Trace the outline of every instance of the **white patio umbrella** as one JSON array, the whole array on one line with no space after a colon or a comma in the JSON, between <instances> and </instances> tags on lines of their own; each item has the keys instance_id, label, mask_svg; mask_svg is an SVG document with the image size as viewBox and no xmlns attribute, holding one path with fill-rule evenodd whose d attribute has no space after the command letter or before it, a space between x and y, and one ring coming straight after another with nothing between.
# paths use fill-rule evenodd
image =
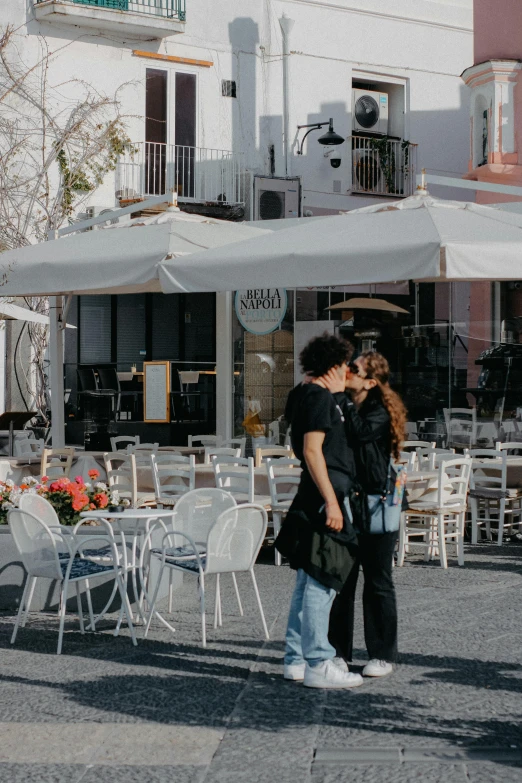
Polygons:
<instances>
[{"instance_id":1,"label":"white patio umbrella","mask_svg":"<svg viewBox=\"0 0 522 783\"><path fill-rule=\"evenodd\" d=\"M172 207L165 212L148 218L139 218L112 226L107 230L88 231L32 246L0 253L0 272L6 280L1 287L1 296L50 296L51 331L49 348L51 400L53 427L53 445L58 446L64 445L63 396L63 341L60 326L62 315L61 300L54 300L55 296L78 294L118 294L161 291L158 275L160 261L189 255L197 251L212 248L268 233L267 229L254 227L182 212L178 208Z\"/></svg>"},{"instance_id":2,"label":"white patio umbrella","mask_svg":"<svg viewBox=\"0 0 522 783\"><path fill-rule=\"evenodd\" d=\"M176 209L150 218L140 218L113 226L108 230L87 231L60 239L0 253L0 271L7 278L0 291L3 296L27 295L32 296L80 294L159 292L158 265L164 260L187 256L195 252L267 234L268 230L182 212Z\"/></svg>"},{"instance_id":3,"label":"white patio umbrella","mask_svg":"<svg viewBox=\"0 0 522 783\"><path fill-rule=\"evenodd\" d=\"M178 258L162 263L159 273L162 289L166 292L232 290L247 288L364 284L410 280L423 281L459 280L511 280L519 277L522 259L522 216L494 208L470 203L435 199L425 192L402 201L376 205L336 216L328 217L262 236L225 248L218 248L193 255L188 259Z\"/></svg>"}]
</instances>

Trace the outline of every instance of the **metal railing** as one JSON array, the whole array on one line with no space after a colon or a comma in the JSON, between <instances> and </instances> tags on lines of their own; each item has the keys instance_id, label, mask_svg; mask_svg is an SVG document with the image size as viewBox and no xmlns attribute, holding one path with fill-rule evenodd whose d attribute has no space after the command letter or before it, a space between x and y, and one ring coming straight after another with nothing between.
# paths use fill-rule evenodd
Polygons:
<instances>
[{"instance_id":1,"label":"metal railing","mask_svg":"<svg viewBox=\"0 0 522 783\"><path fill-rule=\"evenodd\" d=\"M398 140L352 136L352 192L401 197L411 196L415 190L415 176L417 152L417 145L404 140Z\"/></svg>"},{"instance_id":2,"label":"metal railing","mask_svg":"<svg viewBox=\"0 0 522 783\"><path fill-rule=\"evenodd\" d=\"M138 13L185 21L186 17L186 0L68 0L74 3L108 9ZM45 0L36 0L37 3L45 2Z\"/></svg>"},{"instance_id":3,"label":"metal railing","mask_svg":"<svg viewBox=\"0 0 522 783\"><path fill-rule=\"evenodd\" d=\"M245 173L240 156L224 150L145 142L132 145L119 160L116 171L117 196L121 199L150 196L173 190L177 193L179 200L189 202L211 202L225 204L244 204L246 199L245 188Z\"/></svg>"}]
</instances>

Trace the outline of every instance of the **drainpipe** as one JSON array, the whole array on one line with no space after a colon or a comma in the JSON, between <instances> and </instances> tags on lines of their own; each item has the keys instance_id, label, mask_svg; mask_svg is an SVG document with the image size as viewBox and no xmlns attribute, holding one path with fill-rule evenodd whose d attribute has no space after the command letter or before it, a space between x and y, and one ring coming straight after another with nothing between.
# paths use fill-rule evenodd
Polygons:
<instances>
[{"instance_id":1,"label":"drainpipe","mask_svg":"<svg viewBox=\"0 0 522 783\"><path fill-rule=\"evenodd\" d=\"M291 176L290 144L289 131L289 61L290 53L289 36L295 22L284 14L279 20L279 23L282 31L283 53L283 59L282 63L283 71L283 128L284 150L284 160L285 176Z\"/></svg>"}]
</instances>

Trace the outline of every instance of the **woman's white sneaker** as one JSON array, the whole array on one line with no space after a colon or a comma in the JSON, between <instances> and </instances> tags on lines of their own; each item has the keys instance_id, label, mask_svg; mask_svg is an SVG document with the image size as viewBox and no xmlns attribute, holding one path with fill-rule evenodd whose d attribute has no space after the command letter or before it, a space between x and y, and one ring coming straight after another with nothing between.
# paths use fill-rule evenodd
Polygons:
<instances>
[{"instance_id":1,"label":"woman's white sneaker","mask_svg":"<svg viewBox=\"0 0 522 783\"><path fill-rule=\"evenodd\" d=\"M389 675L393 672L393 667L391 663L384 660L372 659L366 665L363 670L363 676L372 677L381 677Z\"/></svg>"},{"instance_id":2,"label":"woman's white sneaker","mask_svg":"<svg viewBox=\"0 0 522 783\"><path fill-rule=\"evenodd\" d=\"M360 675L344 671L331 660L327 660L316 666L312 667L307 664L305 669L304 680L305 687L327 689L345 689L357 687L363 684L363 679Z\"/></svg>"},{"instance_id":3,"label":"woman's white sneaker","mask_svg":"<svg viewBox=\"0 0 522 783\"><path fill-rule=\"evenodd\" d=\"M337 656L332 659L332 660L335 665L343 671L345 672L349 672L349 667L346 661L342 657L338 656Z\"/></svg>"},{"instance_id":4,"label":"woman's white sneaker","mask_svg":"<svg viewBox=\"0 0 522 783\"><path fill-rule=\"evenodd\" d=\"M284 679L292 681L301 682L304 680L306 663L300 664L284 664Z\"/></svg>"}]
</instances>

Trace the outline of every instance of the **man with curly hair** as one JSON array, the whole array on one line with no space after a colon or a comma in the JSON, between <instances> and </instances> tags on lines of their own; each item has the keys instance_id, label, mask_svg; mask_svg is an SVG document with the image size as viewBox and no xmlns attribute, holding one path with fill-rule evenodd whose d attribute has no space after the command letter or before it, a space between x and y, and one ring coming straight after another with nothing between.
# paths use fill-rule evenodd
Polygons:
<instances>
[{"instance_id":1,"label":"man with curly hair","mask_svg":"<svg viewBox=\"0 0 522 783\"><path fill-rule=\"evenodd\" d=\"M306 687L334 689L352 688L362 684L362 676L349 672L344 660L335 658L335 650L327 639L330 610L335 596L346 580L354 561L350 551L356 544L356 536L352 526L347 496L355 470L353 456L346 439L342 411L320 377L332 370L344 380L349 349L344 341L333 335L326 333L309 341L299 357L307 381L290 392L285 416L291 423L293 449L302 466L301 482L276 544L280 552L289 558L291 567L297 570L296 584L292 598L288 621L284 667L284 679L303 682Z\"/></svg>"}]
</instances>

